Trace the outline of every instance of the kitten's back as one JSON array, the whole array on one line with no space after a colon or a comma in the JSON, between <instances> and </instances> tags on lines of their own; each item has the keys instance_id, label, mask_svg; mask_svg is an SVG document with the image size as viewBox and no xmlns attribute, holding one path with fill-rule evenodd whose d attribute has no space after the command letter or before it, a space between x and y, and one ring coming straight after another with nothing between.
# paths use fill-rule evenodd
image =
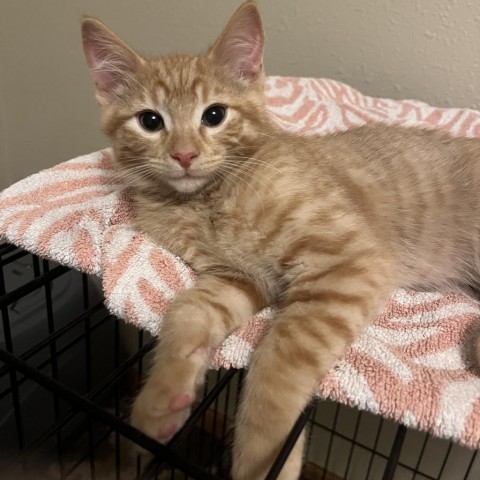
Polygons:
<instances>
[{"instance_id":1,"label":"kitten's back","mask_svg":"<svg viewBox=\"0 0 480 480\"><path fill-rule=\"evenodd\" d=\"M321 137L293 137L286 141L272 141L270 145L269 162L278 162L277 167L286 172L287 180L296 182L298 190L318 202L322 202L322 190L337 192L348 209L359 212L365 223L364 228L372 230L379 240L385 243L397 260L403 285L433 285L439 288L479 283L480 218L476 207L480 202L480 139L457 138L442 132L377 124Z\"/></svg>"}]
</instances>

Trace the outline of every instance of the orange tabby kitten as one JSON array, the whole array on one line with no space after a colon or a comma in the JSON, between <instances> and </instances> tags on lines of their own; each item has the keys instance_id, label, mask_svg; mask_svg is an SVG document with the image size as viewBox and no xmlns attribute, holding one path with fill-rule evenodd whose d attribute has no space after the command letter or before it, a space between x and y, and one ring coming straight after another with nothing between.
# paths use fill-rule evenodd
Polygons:
<instances>
[{"instance_id":1,"label":"orange tabby kitten","mask_svg":"<svg viewBox=\"0 0 480 480\"><path fill-rule=\"evenodd\" d=\"M262 58L264 38L259 12L253 2L244 3L236 12L219 38L205 55L147 58L134 52L98 20L84 19L83 40L87 61L96 84L102 127L112 142L119 171L132 189L137 228L185 259L199 272L196 286L178 296L165 318L152 370L133 407L132 424L165 443L186 421L197 388L203 381L211 349L264 306L277 302L279 309L271 329L253 355L238 414L233 455L233 479L263 479L292 426L322 378L380 310L395 287L466 288L479 286L480 172L480 140L453 138L443 133L375 125L327 136L298 136L279 129L270 121L265 106ZM302 439L282 471L282 479L298 478L302 457Z\"/></svg>"}]
</instances>

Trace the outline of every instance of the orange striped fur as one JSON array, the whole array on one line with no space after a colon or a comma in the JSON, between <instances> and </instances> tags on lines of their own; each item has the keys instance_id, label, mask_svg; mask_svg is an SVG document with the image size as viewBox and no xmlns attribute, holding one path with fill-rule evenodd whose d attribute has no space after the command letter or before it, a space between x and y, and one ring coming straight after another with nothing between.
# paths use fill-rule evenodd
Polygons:
<instances>
[{"instance_id":1,"label":"orange striped fur","mask_svg":"<svg viewBox=\"0 0 480 480\"><path fill-rule=\"evenodd\" d=\"M263 33L259 12L252 1L241 6L215 44L202 56L177 56L149 59L135 53L95 18L83 20L84 49L97 88L102 128L112 141L120 177L132 187L137 228L188 261L200 274L196 287L181 294L166 315L152 370L133 407L132 423L165 443L186 420L197 388L202 382L211 349L258 310L274 302L280 307L272 328L254 354L241 401L234 445L233 479L263 479L294 422L310 398L318 382L383 306L390 292L398 286L444 289L475 289L479 288L480 170L480 140L451 137L439 132L374 125L328 136L295 136L272 125L265 108L262 65ZM301 465L303 440L299 441L280 477L284 479L298 478ZM218 126L207 126L201 116L212 104L225 107L226 117ZM157 131L145 131L138 119L145 110L161 115L164 125ZM193 152L195 156L186 169L175 155Z\"/></svg>"}]
</instances>

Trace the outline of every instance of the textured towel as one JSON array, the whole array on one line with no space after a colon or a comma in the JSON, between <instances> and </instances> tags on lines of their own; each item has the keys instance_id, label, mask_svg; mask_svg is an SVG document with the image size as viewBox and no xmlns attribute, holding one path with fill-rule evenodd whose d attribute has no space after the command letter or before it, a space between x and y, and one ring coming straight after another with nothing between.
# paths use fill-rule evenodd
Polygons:
<instances>
[{"instance_id":1,"label":"textured towel","mask_svg":"<svg viewBox=\"0 0 480 480\"><path fill-rule=\"evenodd\" d=\"M107 149L80 157L34 175L5 190L0 196L0 236L12 243L44 257L102 277L107 305L114 314L154 333L158 331L162 315L178 292L195 284L195 274L180 260L129 227L129 192L116 180L112 170L111 151ZM319 387L319 395L359 407L476 448L480 444L480 400L480 380L469 369L469 347L475 329L480 330L480 307L471 300L460 295L444 295L398 290L392 297L385 310L350 349ZM270 110L281 125L302 133L313 132L324 133L341 130L369 122L377 122L436 127L457 135L480 136L480 113L465 109L438 109L416 101L398 101L368 97L343 84L329 80L270 77L267 88ZM211 361L213 367L246 367L251 353L268 329L273 313L267 309L229 337L214 353Z\"/></svg>"}]
</instances>

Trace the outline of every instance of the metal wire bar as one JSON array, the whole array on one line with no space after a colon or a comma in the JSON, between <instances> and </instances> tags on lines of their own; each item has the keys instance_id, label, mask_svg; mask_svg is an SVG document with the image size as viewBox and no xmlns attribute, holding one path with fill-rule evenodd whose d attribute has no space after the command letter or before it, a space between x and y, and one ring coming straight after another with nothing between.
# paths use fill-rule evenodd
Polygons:
<instances>
[{"instance_id":1,"label":"metal wire bar","mask_svg":"<svg viewBox=\"0 0 480 480\"><path fill-rule=\"evenodd\" d=\"M228 370L223 376L207 394L200 404L196 407L194 411L183 427L172 440L170 444L175 445L184 440L188 432L204 414L208 408L216 399L219 394L236 374L237 374L238 370L233 368Z\"/></svg>"},{"instance_id":2,"label":"metal wire bar","mask_svg":"<svg viewBox=\"0 0 480 480\"><path fill-rule=\"evenodd\" d=\"M117 317L114 321L114 368L117 369L120 364L120 340L119 321ZM115 472L117 480L121 479L120 478L121 465L120 460L120 437L119 433L115 430L114 437L115 441L114 448ZM117 381L114 385L114 407L115 415L118 419L120 416L120 393Z\"/></svg>"},{"instance_id":3,"label":"metal wire bar","mask_svg":"<svg viewBox=\"0 0 480 480\"><path fill-rule=\"evenodd\" d=\"M464 480L467 480L468 478L472 468L475 460L478 453L478 450L477 450L473 452L472 457L467 468L466 472L464 476Z\"/></svg>"},{"instance_id":4,"label":"metal wire bar","mask_svg":"<svg viewBox=\"0 0 480 480\"><path fill-rule=\"evenodd\" d=\"M405 438L406 432L406 427L403 425L398 425L397 431L390 453L384 473L382 479L385 480L392 480L397 466L402 446Z\"/></svg>"},{"instance_id":5,"label":"metal wire bar","mask_svg":"<svg viewBox=\"0 0 480 480\"><path fill-rule=\"evenodd\" d=\"M1 244L0 245L0 257L4 256L18 249L16 246L7 243L3 243Z\"/></svg>"},{"instance_id":6,"label":"metal wire bar","mask_svg":"<svg viewBox=\"0 0 480 480\"><path fill-rule=\"evenodd\" d=\"M40 264L39 257L32 255L32 262L34 277L35 278L39 276L40 276L41 272L40 271Z\"/></svg>"},{"instance_id":7,"label":"metal wire bar","mask_svg":"<svg viewBox=\"0 0 480 480\"><path fill-rule=\"evenodd\" d=\"M170 448L175 448L183 441L184 441L199 419L204 416L204 414L208 408L215 400L223 389L238 372L238 370L232 368L227 371L220 380L204 398L198 406L194 410L182 428L179 430L168 444ZM151 477L147 475L152 475L154 471L161 470L165 465L164 459L155 459L141 477L141 480L146 480Z\"/></svg>"},{"instance_id":8,"label":"metal wire bar","mask_svg":"<svg viewBox=\"0 0 480 480\"><path fill-rule=\"evenodd\" d=\"M367 470L366 476L366 480L370 478L371 469L373 465L373 461L375 456L377 452L377 448L380 437L382 430L384 419L380 418L379 424L374 442L373 449L368 448L371 452L371 453Z\"/></svg>"},{"instance_id":9,"label":"metal wire bar","mask_svg":"<svg viewBox=\"0 0 480 480\"><path fill-rule=\"evenodd\" d=\"M78 343L83 339L84 335L80 334L74 338L67 344L62 347L62 348L57 350L57 355L59 356L66 352L73 346ZM102 318L91 328L92 331L98 328L109 319L113 318L113 315L109 315ZM36 366L38 370L42 369L47 366L50 362L50 358L48 358ZM10 392L12 388L6 387L8 388L0 393L0 399ZM29 377L25 376L19 379L17 383L20 385L25 382ZM16 357L20 359L20 357Z\"/></svg>"},{"instance_id":10,"label":"metal wire bar","mask_svg":"<svg viewBox=\"0 0 480 480\"><path fill-rule=\"evenodd\" d=\"M210 470L214 462L215 454L215 442L216 438L215 437L217 424L219 399L219 396L217 396L214 401L213 416L213 420L211 428L210 443L210 458L209 465ZM220 379L219 374L221 373L217 371L217 384Z\"/></svg>"},{"instance_id":11,"label":"metal wire bar","mask_svg":"<svg viewBox=\"0 0 480 480\"><path fill-rule=\"evenodd\" d=\"M27 364L21 361L13 355L5 351L0 349L0 360L11 365L13 367L49 390L53 392L102 423L116 430L139 446L194 477L199 480L211 480L212 477L196 466L187 462L179 455L174 451L156 441L130 425L114 417L106 412L94 403Z\"/></svg>"},{"instance_id":12,"label":"metal wire bar","mask_svg":"<svg viewBox=\"0 0 480 480\"><path fill-rule=\"evenodd\" d=\"M447 452L444 457L444 459L441 466L438 478L440 479L442 477L443 473L444 470L448 461L449 456L451 452L453 444L454 443L450 442L448 447Z\"/></svg>"},{"instance_id":13,"label":"metal wire bar","mask_svg":"<svg viewBox=\"0 0 480 480\"><path fill-rule=\"evenodd\" d=\"M0 267L2 267L28 255L29 255L29 252L24 251L20 251L17 253L9 256L5 259L0 260Z\"/></svg>"},{"instance_id":14,"label":"metal wire bar","mask_svg":"<svg viewBox=\"0 0 480 480\"><path fill-rule=\"evenodd\" d=\"M328 443L326 458L324 471L322 476L322 480L325 480L327 473L331 454L334 435L337 432L335 431L338 418L339 414L340 406L341 405L337 404L334 418L333 422L333 426L331 432L329 444Z\"/></svg>"},{"instance_id":15,"label":"metal wire bar","mask_svg":"<svg viewBox=\"0 0 480 480\"><path fill-rule=\"evenodd\" d=\"M22 361L26 361L47 346L67 333L76 326L86 320L90 316L99 311L104 307L103 302L99 302L88 310L67 324L53 332L42 340L38 342L28 350L20 355L19 357ZM8 367L0 367L0 378L8 372Z\"/></svg>"},{"instance_id":16,"label":"metal wire bar","mask_svg":"<svg viewBox=\"0 0 480 480\"><path fill-rule=\"evenodd\" d=\"M429 440L429 435L425 434L425 438L418 458L416 463L414 467L414 474L411 480L415 480L418 474L423 474L419 471L419 467L423 458L424 453Z\"/></svg>"},{"instance_id":17,"label":"metal wire bar","mask_svg":"<svg viewBox=\"0 0 480 480\"><path fill-rule=\"evenodd\" d=\"M118 380L136 362L152 349L155 343L153 340L145 344L145 345L131 357L120 365L118 369L114 371L88 393L85 397L89 400L93 400L112 384ZM58 430L62 428L81 412L73 410L68 413L61 419L53 425L33 442L29 445L29 451L32 451L39 447L41 444Z\"/></svg>"},{"instance_id":18,"label":"metal wire bar","mask_svg":"<svg viewBox=\"0 0 480 480\"><path fill-rule=\"evenodd\" d=\"M7 368L10 378L10 391L12 395L12 401L14 409L14 414L17 436L17 441L19 448L23 448L24 444L24 431L21 413L21 407L19 395L19 388L16 370L11 368ZM2 314L2 322L4 337L5 348L9 353L13 353L13 345L8 308L6 304L0 307L0 310ZM5 280L3 270L3 268L0 268L0 300L6 296Z\"/></svg>"},{"instance_id":19,"label":"metal wire bar","mask_svg":"<svg viewBox=\"0 0 480 480\"><path fill-rule=\"evenodd\" d=\"M46 282L44 286L46 304L47 322L48 332L51 336L55 331L55 326L53 308L52 293L51 282ZM53 341L49 343L50 362L52 377L56 380L58 380L58 371L56 342ZM60 472L63 473L64 467L62 460L63 457L62 452L62 440L61 433L59 430L56 434L56 439L57 451L59 460ZM57 421L60 415L60 405L59 398L55 395L53 395L53 409L55 422ZM43 260L43 270L46 274L49 270L49 263L47 260Z\"/></svg>"},{"instance_id":20,"label":"metal wire bar","mask_svg":"<svg viewBox=\"0 0 480 480\"><path fill-rule=\"evenodd\" d=\"M351 466L351 462L355 445L356 440L358 436L359 429L360 423L362 416L362 412L357 412L357 419L351 444L345 472L344 474L344 478L348 478L348 474Z\"/></svg>"},{"instance_id":21,"label":"metal wire bar","mask_svg":"<svg viewBox=\"0 0 480 480\"><path fill-rule=\"evenodd\" d=\"M266 477L265 480L273 480L277 478L295 445L300 435L304 429L309 419L311 414L315 407L315 403L311 402L301 414L295 423L287 438Z\"/></svg>"},{"instance_id":22,"label":"metal wire bar","mask_svg":"<svg viewBox=\"0 0 480 480\"><path fill-rule=\"evenodd\" d=\"M26 284L23 285L8 293L6 293L0 297L0 308L6 307L12 303L34 291L44 286L46 282L51 281L71 270L67 267L59 266L51 270L47 273L45 273Z\"/></svg>"},{"instance_id":23,"label":"metal wire bar","mask_svg":"<svg viewBox=\"0 0 480 480\"><path fill-rule=\"evenodd\" d=\"M90 476L90 480L95 480L95 466L92 467L92 460L91 451L93 451L105 441L112 432L114 430L109 428L105 433L101 435L97 440L91 439L91 446L84 455L83 455L65 471L63 478L67 478L88 458L89 458ZM89 421L87 417L87 422ZM103 479L98 480L104 480Z\"/></svg>"}]
</instances>

